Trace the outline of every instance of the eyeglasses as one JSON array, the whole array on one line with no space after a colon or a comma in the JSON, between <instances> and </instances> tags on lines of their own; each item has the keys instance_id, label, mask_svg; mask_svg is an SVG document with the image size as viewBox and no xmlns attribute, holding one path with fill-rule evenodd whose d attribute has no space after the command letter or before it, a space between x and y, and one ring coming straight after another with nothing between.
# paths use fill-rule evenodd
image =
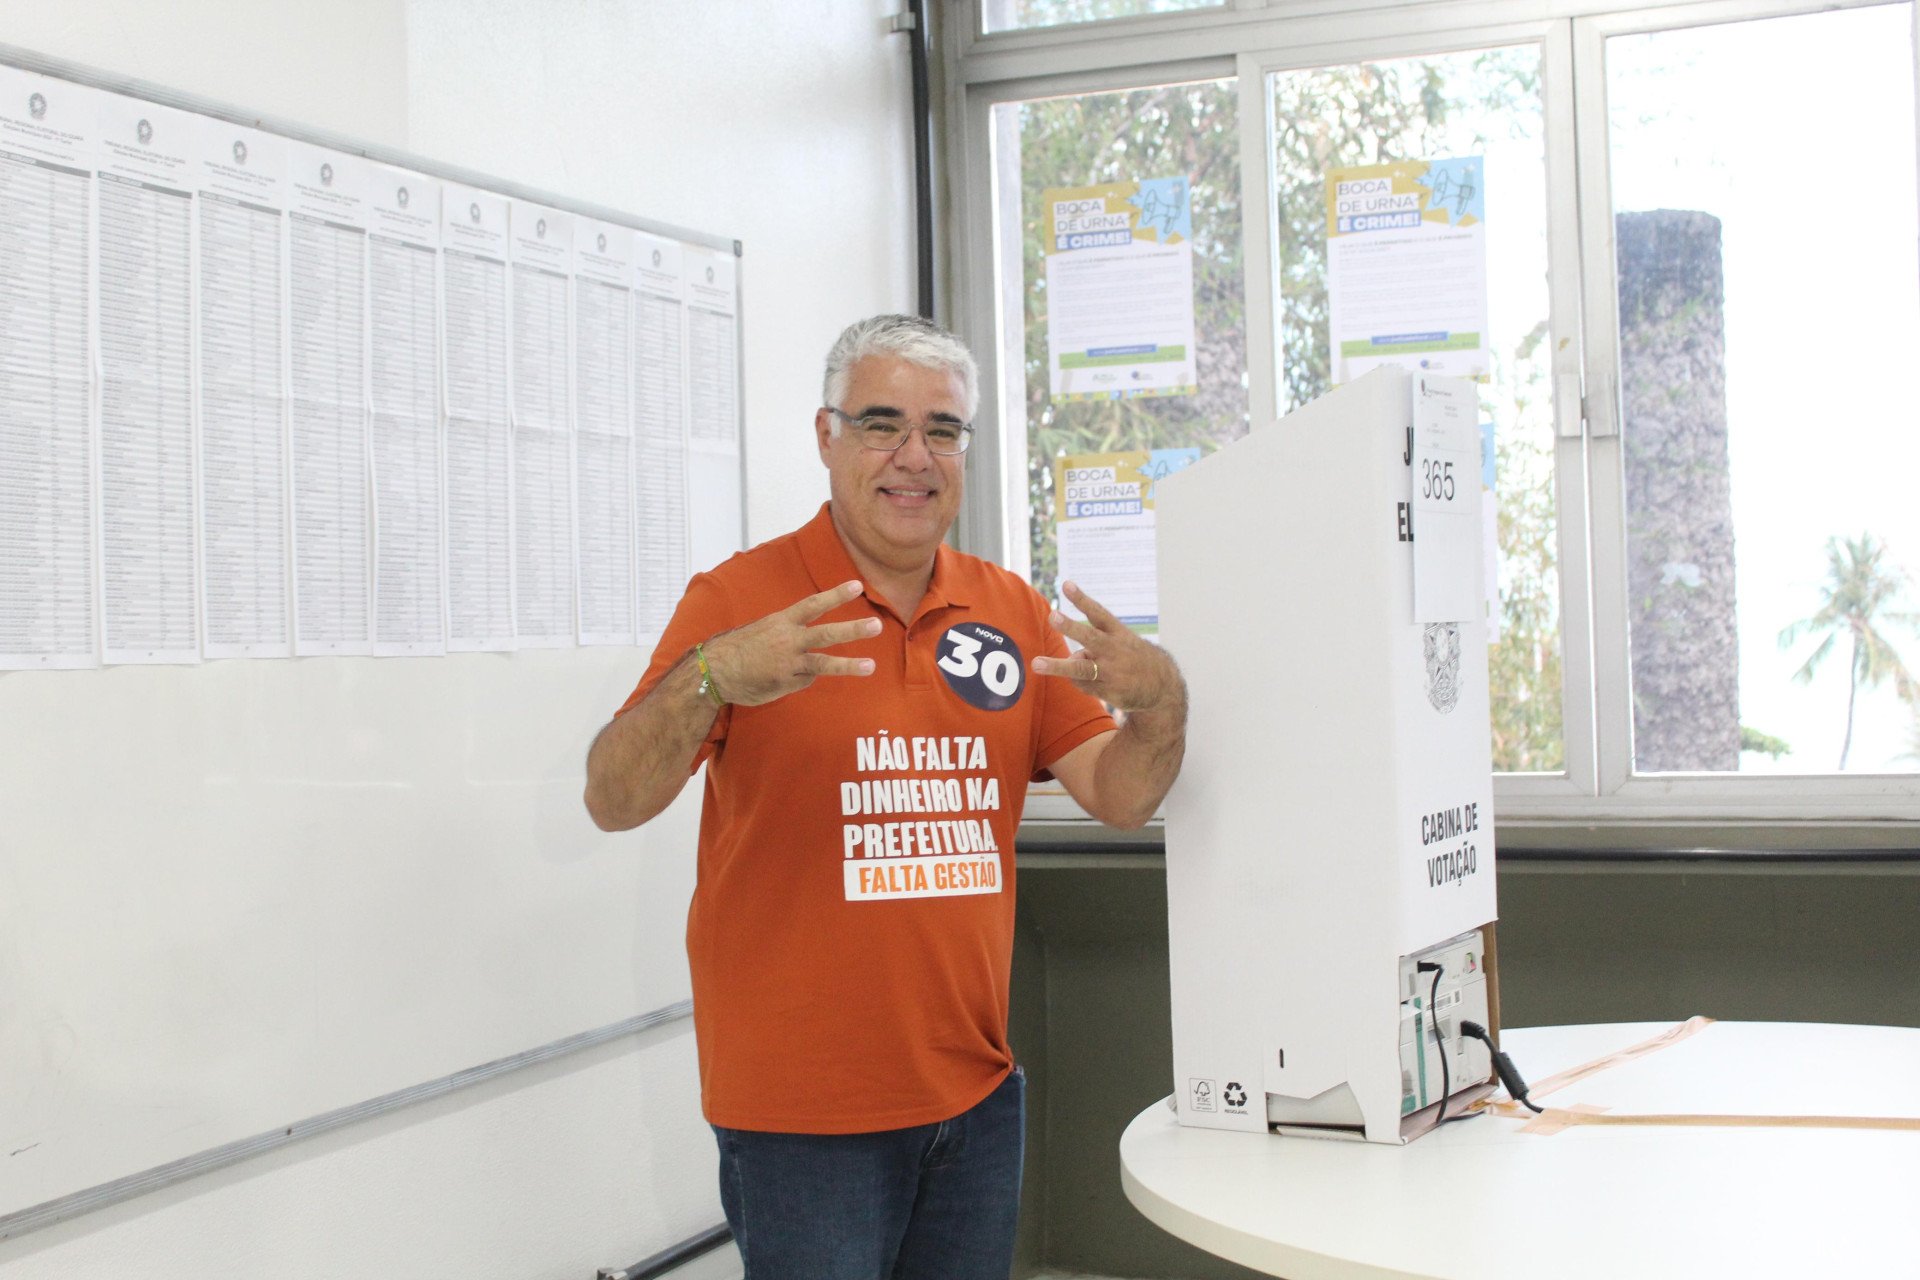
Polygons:
<instances>
[{"instance_id":1,"label":"eyeglasses","mask_svg":"<svg viewBox=\"0 0 1920 1280\"><path fill-rule=\"evenodd\" d=\"M962 454L967 450L974 428L970 424L933 418L921 424L911 423L898 416L877 414L854 417L833 406L826 406L827 410L855 428L864 447L878 451L893 452L902 447L916 426L922 433L929 451L935 455L950 456Z\"/></svg>"}]
</instances>

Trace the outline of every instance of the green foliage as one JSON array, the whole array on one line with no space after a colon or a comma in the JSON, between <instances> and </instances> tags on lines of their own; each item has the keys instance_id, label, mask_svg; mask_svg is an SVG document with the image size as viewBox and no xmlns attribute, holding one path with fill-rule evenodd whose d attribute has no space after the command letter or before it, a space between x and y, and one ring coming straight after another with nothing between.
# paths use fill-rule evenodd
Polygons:
<instances>
[{"instance_id":1,"label":"green foliage","mask_svg":"<svg viewBox=\"0 0 1920 1280\"><path fill-rule=\"evenodd\" d=\"M1791 745L1784 740L1767 734L1744 724L1740 727L1739 749L1742 752L1752 752L1765 754L1776 760L1792 751Z\"/></svg>"},{"instance_id":2,"label":"green foliage","mask_svg":"<svg viewBox=\"0 0 1920 1280\"><path fill-rule=\"evenodd\" d=\"M1793 675L1795 682L1807 685L1844 637L1851 645L1846 727L1837 768L1844 771L1850 748L1858 689L1873 688L1891 680L1899 697L1911 703L1920 689L1884 628L1890 623L1911 629L1920 621L1913 613L1894 609L1909 583L1906 573L1887 558L1885 545L1868 532L1855 539L1831 537L1826 546L1828 562L1821 603L1815 613L1782 629L1778 643L1784 650L1810 634L1821 639Z\"/></svg>"},{"instance_id":3,"label":"green foliage","mask_svg":"<svg viewBox=\"0 0 1920 1280\"><path fill-rule=\"evenodd\" d=\"M1499 553L1501 628L1499 639L1489 649L1493 762L1496 771L1551 772L1564 768L1563 677L1551 423L1542 429L1500 431L1496 434L1497 540ZM1531 335L1519 343L1514 362L1523 372L1505 380L1519 388L1511 412L1520 423L1551 412L1543 345Z\"/></svg>"}]
</instances>

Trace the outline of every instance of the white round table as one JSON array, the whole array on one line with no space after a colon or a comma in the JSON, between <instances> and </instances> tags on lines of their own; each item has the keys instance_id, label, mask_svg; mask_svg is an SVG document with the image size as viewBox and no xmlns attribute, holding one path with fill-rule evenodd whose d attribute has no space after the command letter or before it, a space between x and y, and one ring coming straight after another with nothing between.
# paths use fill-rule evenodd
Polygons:
<instances>
[{"instance_id":1,"label":"white round table","mask_svg":"<svg viewBox=\"0 0 1920 1280\"><path fill-rule=\"evenodd\" d=\"M1548 1136L1520 1133L1523 1121L1488 1115L1447 1126L1404 1147L1181 1127L1163 1099L1139 1113L1120 1141L1125 1194L1148 1219L1183 1240L1256 1270L1294 1280L1418 1277L1451 1280L1651 1280L1659 1278L1920 1277L1920 1132L1816 1128L1576 1127ZM1920 1116L1920 1029L1814 1024L1716 1023L1677 1043L1567 1086L1539 1103L1563 1108L1586 1102L1615 1113ZM1651 1023L1509 1029L1501 1044L1530 1083L1639 1043L1672 1025Z\"/></svg>"}]
</instances>

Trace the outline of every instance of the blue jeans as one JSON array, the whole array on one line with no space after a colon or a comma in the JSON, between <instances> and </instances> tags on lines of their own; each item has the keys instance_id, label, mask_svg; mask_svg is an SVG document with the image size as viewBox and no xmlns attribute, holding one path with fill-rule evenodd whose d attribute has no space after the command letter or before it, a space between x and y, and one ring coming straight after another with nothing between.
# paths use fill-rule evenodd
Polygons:
<instances>
[{"instance_id":1,"label":"blue jeans","mask_svg":"<svg viewBox=\"0 0 1920 1280\"><path fill-rule=\"evenodd\" d=\"M1024 1073L1017 1067L992 1093L968 1111L943 1122L902 1129L843 1135L774 1133L714 1127L720 1152L720 1185L723 1207L745 1265L746 1280L1006 1280L1011 1269L1019 1201L1024 1141Z\"/></svg>"}]
</instances>

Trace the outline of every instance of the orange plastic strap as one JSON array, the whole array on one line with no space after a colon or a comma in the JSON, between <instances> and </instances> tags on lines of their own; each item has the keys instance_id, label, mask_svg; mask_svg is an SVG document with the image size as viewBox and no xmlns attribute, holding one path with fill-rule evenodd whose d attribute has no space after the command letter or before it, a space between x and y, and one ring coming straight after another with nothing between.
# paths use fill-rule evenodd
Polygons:
<instances>
[{"instance_id":1,"label":"orange plastic strap","mask_svg":"<svg viewBox=\"0 0 1920 1280\"><path fill-rule=\"evenodd\" d=\"M1581 1126L1658 1127L1810 1128L1920 1132L1920 1117L1822 1116L1812 1115L1790 1116L1687 1114L1612 1114L1584 1103L1570 1108L1550 1108L1535 1116L1516 1103L1504 1102L1494 1105L1495 1113L1528 1118L1520 1132L1545 1136Z\"/></svg>"},{"instance_id":2,"label":"orange plastic strap","mask_svg":"<svg viewBox=\"0 0 1920 1280\"><path fill-rule=\"evenodd\" d=\"M1531 1086L1528 1096L1538 1099L1616 1065L1641 1058L1684 1040L1713 1024L1714 1019L1697 1015L1656 1036L1625 1049L1549 1077Z\"/></svg>"},{"instance_id":3,"label":"orange plastic strap","mask_svg":"<svg viewBox=\"0 0 1920 1280\"><path fill-rule=\"evenodd\" d=\"M1656 1036L1625 1049L1548 1077L1530 1087L1529 1098L1541 1097L1621 1063L1643 1057L1690 1037L1713 1023L1714 1019L1697 1015ZM1471 1104L1468 1111L1491 1110L1500 1115L1519 1118L1532 1118L1535 1114L1516 1101L1487 1099ZM1547 1131L1529 1128L1530 1133Z\"/></svg>"},{"instance_id":4,"label":"orange plastic strap","mask_svg":"<svg viewBox=\"0 0 1920 1280\"><path fill-rule=\"evenodd\" d=\"M1547 1108L1537 1115L1513 1100L1479 1102L1473 1109L1487 1109L1504 1117L1526 1119L1520 1132L1544 1136L1583 1126L1651 1127L1823 1128L1920 1132L1920 1117L1710 1115L1682 1114L1611 1114L1592 1104L1579 1104L1566 1108ZM1558 1090L1619 1064L1649 1055L1696 1034L1714 1022L1710 1017L1696 1016L1658 1035L1628 1048L1551 1076L1530 1088L1529 1097L1538 1097Z\"/></svg>"}]
</instances>

